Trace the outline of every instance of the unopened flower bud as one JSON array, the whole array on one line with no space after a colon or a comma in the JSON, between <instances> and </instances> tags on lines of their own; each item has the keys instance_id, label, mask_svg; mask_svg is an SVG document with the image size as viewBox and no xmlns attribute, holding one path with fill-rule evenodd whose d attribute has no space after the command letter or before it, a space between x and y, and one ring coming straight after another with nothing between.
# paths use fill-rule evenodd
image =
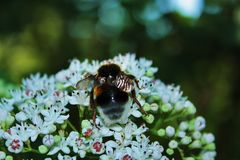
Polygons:
<instances>
[{"instance_id":1,"label":"unopened flower bud","mask_svg":"<svg viewBox=\"0 0 240 160\"><path fill-rule=\"evenodd\" d=\"M44 136L42 141L44 145L49 147L53 145L54 143L54 136L52 135L46 135Z\"/></svg>"},{"instance_id":2,"label":"unopened flower bud","mask_svg":"<svg viewBox=\"0 0 240 160\"><path fill-rule=\"evenodd\" d=\"M169 147L166 151L167 154L169 155L173 155L174 154L174 150L170 148Z\"/></svg>"},{"instance_id":3,"label":"unopened flower bud","mask_svg":"<svg viewBox=\"0 0 240 160\"><path fill-rule=\"evenodd\" d=\"M178 147L178 142L174 140L171 140L168 145L170 148L174 149Z\"/></svg>"},{"instance_id":4,"label":"unopened flower bud","mask_svg":"<svg viewBox=\"0 0 240 160\"><path fill-rule=\"evenodd\" d=\"M201 148L201 146L202 146L200 141L198 140L196 140L192 142L189 147L193 149L197 148Z\"/></svg>"},{"instance_id":5,"label":"unopened flower bud","mask_svg":"<svg viewBox=\"0 0 240 160\"><path fill-rule=\"evenodd\" d=\"M166 134L165 130L163 129L159 129L157 132L157 134L161 137L165 136Z\"/></svg>"},{"instance_id":6,"label":"unopened flower bud","mask_svg":"<svg viewBox=\"0 0 240 160\"><path fill-rule=\"evenodd\" d=\"M204 149L209 150L215 150L216 148L215 144L214 143L211 143L207 144L205 147L204 145Z\"/></svg>"},{"instance_id":7,"label":"unopened flower bud","mask_svg":"<svg viewBox=\"0 0 240 160\"><path fill-rule=\"evenodd\" d=\"M48 152L48 148L44 145L40 145L38 148L39 152L42 154L44 154Z\"/></svg>"},{"instance_id":8,"label":"unopened flower bud","mask_svg":"<svg viewBox=\"0 0 240 160\"><path fill-rule=\"evenodd\" d=\"M146 102L143 106L144 111L146 111L146 112L151 110L151 106L147 103Z\"/></svg>"},{"instance_id":9,"label":"unopened flower bud","mask_svg":"<svg viewBox=\"0 0 240 160\"><path fill-rule=\"evenodd\" d=\"M192 115L196 113L196 107L193 105L188 106L186 107L187 111L188 114Z\"/></svg>"},{"instance_id":10,"label":"unopened flower bud","mask_svg":"<svg viewBox=\"0 0 240 160\"><path fill-rule=\"evenodd\" d=\"M61 136L57 135L54 136L54 141L55 143L59 143L61 140Z\"/></svg>"},{"instance_id":11,"label":"unopened flower bud","mask_svg":"<svg viewBox=\"0 0 240 160\"><path fill-rule=\"evenodd\" d=\"M143 117L147 123L151 124L151 122L152 124L154 120L154 116L151 114L147 114L149 115L143 116Z\"/></svg>"},{"instance_id":12,"label":"unopened flower bud","mask_svg":"<svg viewBox=\"0 0 240 160\"><path fill-rule=\"evenodd\" d=\"M194 126L195 126L195 130L199 131L205 128L206 124L206 122L204 118L200 116L196 118Z\"/></svg>"},{"instance_id":13,"label":"unopened flower bud","mask_svg":"<svg viewBox=\"0 0 240 160\"><path fill-rule=\"evenodd\" d=\"M172 126L168 126L167 128L166 126L166 134L169 138L170 137L174 136L175 132L175 130Z\"/></svg>"},{"instance_id":14,"label":"unopened flower bud","mask_svg":"<svg viewBox=\"0 0 240 160\"><path fill-rule=\"evenodd\" d=\"M9 155L7 156L6 156L5 160L13 160L13 157Z\"/></svg>"},{"instance_id":15,"label":"unopened flower bud","mask_svg":"<svg viewBox=\"0 0 240 160\"><path fill-rule=\"evenodd\" d=\"M191 157L185 157L184 160L195 160L195 158Z\"/></svg>"},{"instance_id":16,"label":"unopened flower bud","mask_svg":"<svg viewBox=\"0 0 240 160\"><path fill-rule=\"evenodd\" d=\"M152 103L151 106L151 110L154 112L158 111L159 106L158 105L157 103Z\"/></svg>"},{"instance_id":17,"label":"unopened flower bud","mask_svg":"<svg viewBox=\"0 0 240 160\"><path fill-rule=\"evenodd\" d=\"M9 126L13 124L12 123L16 120L15 119L14 117L10 115L11 116L8 116L6 120L6 124Z\"/></svg>"},{"instance_id":18,"label":"unopened flower bud","mask_svg":"<svg viewBox=\"0 0 240 160\"><path fill-rule=\"evenodd\" d=\"M154 75L154 71L153 73L152 69L148 69L146 73L145 72L146 76L151 77Z\"/></svg>"},{"instance_id":19,"label":"unopened flower bud","mask_svg":"<svg viewBox=\"0 0 240 160\"><path fill-rule=\"evenodd\" d=\"M205 144L212 143L215 139L214 135L211 133L207 133L203 134L203 135L201 140L203 144Z\"/></svg>"},{"instance_id":20,"label":"unopened flower bud","mask_svg":"<svg viewBox=\"0 0 240 160\"><path fill-rule=\"evenodd\" d=\"M6 153L2 151L0 151L0 160L4 160L6 156Z\"/></svg>"},{"instance_id":21,"label":"unopened flower bud","mask_svg":"<svg viewBox=\"0 0 240 160\"><path fill-rule=\"evenodd\" d=\"M185 121L184 121L180 123L179 129L183 131L187 130L188 128L189 127L187 122Z\"/></svg>"},{"instance_id":22,"label":"unopened flower bud","mask_svg":"<svg viewBox=\"0 0 240 160\"><path fill-rule=\"evenodd\" d=\"M181 143L184 145L187 145L191 143L192 142L192 138L188 136L186 136L181 139Z\"/></svg>"},{"instance_id":23,"label":"unopened flower bud","mask_svg":"<svg viewBox=\"0 0 240 160\"><path fill-rule=\"evenodd\" d=\"M67 128L67 123L66 122L62 124L61 125L61 129L63 129L63 130Z\"/></svg>"},{"instance_id":24,"label":"unopened flower bud","mask_svg":"<svg viewBox=\"0 0 240 160\"><path fill-rule=\"evenodd\" d=\"M164 103L161 107L161 110L164 112L169 112L172 108L171 104L167 103L165 105Z\"/></svg>"},{"instance_id":25,"label":"unopened flower bud","mask_svg":"<svg viewBox=\"0 0 240 160\"><path fill-rule=\"evenodd\" d=\"M202 135L201 132L197 131L195 131L192 136L194 139L200 139Z\"/></svg>"},{"instance_id":26,"label":"unopened flower bud","mask_svg":"<svg viewBox=\"0 0 240 160\"><path fill-rule=\"evenodd\" d=\"M91 126L91 124L89 120L82 120L81 125L82 128L90 128Z\"/></svg>"},{"instance_id":27,"label":"unopened flower bud","mask_svg":"<svg viewBox=\"0 0 240 160\"><path fill-rule=\"evenodd\" d=\"M174 107L176 110L177 111L181 111L184 107L184 106L181 102L177 102L174 106Z\"/></svg>"}]
</instances>

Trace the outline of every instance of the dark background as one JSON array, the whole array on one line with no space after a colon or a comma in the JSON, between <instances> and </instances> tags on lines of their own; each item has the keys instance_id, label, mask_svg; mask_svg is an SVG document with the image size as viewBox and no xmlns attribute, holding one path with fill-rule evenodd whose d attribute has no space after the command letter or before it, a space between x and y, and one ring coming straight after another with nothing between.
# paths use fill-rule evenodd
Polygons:
<instances>
[{"instance_id":1,"label":"dark background","mask_svg":"<svg viewBox=\"0 0 240 160\"><path fill-rule=\"evenodd\" d=\"M68 66L70 59L77 58L81 60L87 58L100 60L113 57L119 53L125 53L129 52L136 53L138 57L142 56L153 60L154 66L160 67L156 77L167 83L179 84L186 95L197 107L198 113L207 118L207 131L213 132L216 136L217 152L217 160L240 160L240 154L239 150L240 144L240 82L240 5L237 0L156 0L150 1L144 0L61 0L36 1L28 0L1 0L0 5L0 79L5 82L15 84L20 84L22 78L36 72L52 74Z\"/></svg>"}]
</instances>

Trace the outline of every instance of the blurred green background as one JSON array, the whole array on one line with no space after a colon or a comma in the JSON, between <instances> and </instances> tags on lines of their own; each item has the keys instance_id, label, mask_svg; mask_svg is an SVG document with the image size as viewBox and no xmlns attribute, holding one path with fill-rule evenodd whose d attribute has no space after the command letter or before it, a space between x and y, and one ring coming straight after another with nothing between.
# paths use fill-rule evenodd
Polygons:
<instances>
[{"instance_id":1,"label":"blurred green background","mask_svg":"<svg viewBox=\"0 0 240 160\"><path fill-rule=\"evenodd\" d=\"M217 159L222 160L240 160L240 132L240 42L240 2L236 0L124 0L50 0L46 1L18 0L1 0L0 7L0 96L4 89L20 84L22 78L36 72L52 74L68 66L70 59L77 58L81 60L87 58L100 60L113 57L119 53L134 52L138 57L142 56L153 60L155 66L159 67L158 78L167 83L179 84L184 92L198 108L198 113L206 117L208 124L207 130L213 132L216 136L217 150L218 154Z\"/></svg>"}]
</instances>

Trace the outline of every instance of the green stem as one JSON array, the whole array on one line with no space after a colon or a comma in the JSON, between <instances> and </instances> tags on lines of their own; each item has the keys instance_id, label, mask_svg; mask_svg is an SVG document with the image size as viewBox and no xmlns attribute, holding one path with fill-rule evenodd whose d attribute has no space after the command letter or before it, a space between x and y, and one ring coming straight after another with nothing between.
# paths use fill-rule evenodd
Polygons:
<instances>
[{"instance_id":1,"label":"green stem","mask_svg":"<svg viewBox=\"0 0 240 160\"><path fill-rule=\"evenodd\" d=\"M4 148L6 147L0 147L0 151L2 151L6 153L8 151Z\"/></svg>"},{"instance_id":2,"label":"green stem","mask_svg":"<svg viewBox=\"0 0 240 160\"><path fill-rule=\"evenodd\" d=\"M31 145L30 141L28 141L30 140L26 141L27 148L24 148L23 153L33 152L34 153L40 154L40 152L39 151L32 148Z\"/></svg>"},{"instance_id":3,"label":"green stem","mask_svg":"<svg viewBox=\"0 0 240 160\"><path fill-rule=\"evenodd\" d=\"M67 123L70 127L72 129L75 131L77 131L77 130L72 123L68 120L67 119Z\"/></svg>"},{"instance_id":4,"label":"green stem","mask_svg":"<svg viewBox=\"0 0 240 160\"><path fill-rule=\"evenodd\" d=\"M41 154L38 150L30 148L24 148L23 153L27 153L31 152L39 154Z\"/></svg>"},{"instance_id":5,"label":"green stem","mask_svg":"<svg viewBox=\"0 0 240 160\"><path fill-rule=\"evenodd\" d=\"M82 118L83 120L84 114L84 107L83 106L80 106L78 107L80 122Z\"/></svg>"},{"instance_id":6,"label":"green stem","mask_svg":"<svg viewBox=\"0 0 240 160\"><path fill-rule=\"evenodd\" d=\"M153 129L159 129L164 120L163 119L159 119L154 126Z\"/></svg>"},{"instance_id":7,"label":"green stem","mask_svg":"<svg viewBox=\"0 0 240 160\"><path fill-rule=\"evenodd\" d=\"M80 129L81 131L81 121L83 120L84 116L84 112L85 108L83 106L79 106L78 109L79 117Z\"/></svg>"},{"instance_id":8,"label":"green stem","mask_svg":"<svg viewBox=\"0 0 240 160\"><path fill-rule=\"evenodd\" d=\"M185 159L183 158L185 157L182 149L180 148L178 148L179 154L180 152L181 159Z\"/></svg>"}]
</instances>

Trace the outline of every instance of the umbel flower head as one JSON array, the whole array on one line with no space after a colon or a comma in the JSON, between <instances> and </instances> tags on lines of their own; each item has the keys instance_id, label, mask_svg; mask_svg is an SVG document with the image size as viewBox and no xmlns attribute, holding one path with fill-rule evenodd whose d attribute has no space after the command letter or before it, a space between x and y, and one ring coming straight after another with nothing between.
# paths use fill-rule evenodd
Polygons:
<instances>
[{"instance_id":1,"label":"umbel flower head","mask_svg":"<svg viewBox=\"0 0 240 160\"><path fill-rule=\"evenodd\" d=\"M67 159L71 160L80 159L97 159L108 160L112 159L121 160L169 160L173 159L196 160L212 160L216 157L214 138L214 134L205 132L206 120L201 116L195 116L196 108L183 94L179 86L167 85L154 77L158 69L152 66L152 62L144 58L136 59L134 54L118 55L112 59L101 61L92 61L86 60L82 62L76 59L71 60L69 68L62 70L55 75L50 76L37 74L23 80L21 88L10 91L11 98L2 98L0 104L0 159L11 159L18 156L19 153L34 153L32 154L21 154L22 158L33 158L37 156L47 160L54 159ZM143 114L136 103L127 103L126 107L127 109L126 115L121 121L117 121L110 125L106 125L106 120L101 113L97 113L96 120L91 119L93 112L90 107L90 98L89 93L93 86L87 84L79 88L76 87L77 83L85 78L88 74L96 75L100 66L108 63L112 63L118 65L125 74L133 75L138 82L139 87L135 87L136 93L136 97L143 109L148 114Z\"/></svg>"}]
</instances>

